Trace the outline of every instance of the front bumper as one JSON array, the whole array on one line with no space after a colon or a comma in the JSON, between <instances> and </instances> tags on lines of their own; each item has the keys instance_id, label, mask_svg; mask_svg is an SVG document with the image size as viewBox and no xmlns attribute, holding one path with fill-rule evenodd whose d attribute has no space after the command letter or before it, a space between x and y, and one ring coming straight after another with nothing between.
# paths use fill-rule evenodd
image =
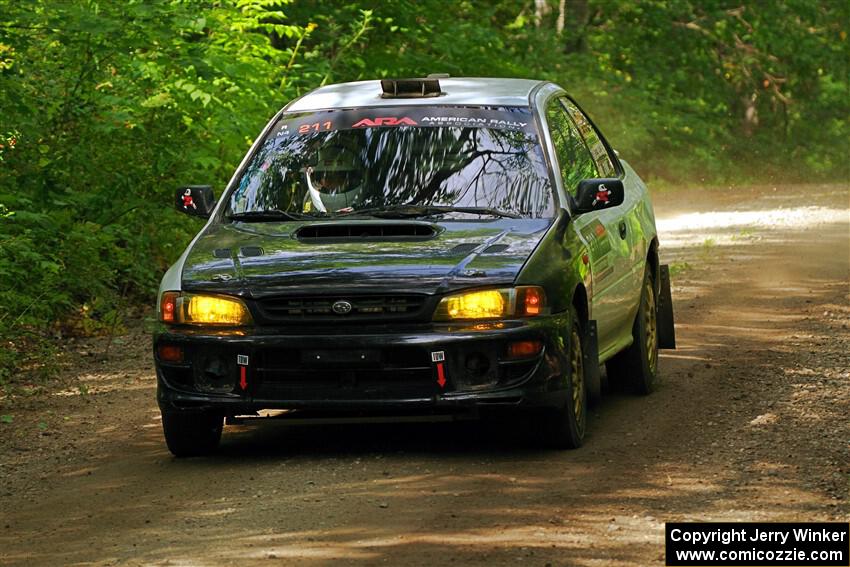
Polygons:
<instances>
[{"instance_id":1,"label":"front bumper","mask_svg":"<svg viewBox=\"0 0 850 567\"><path fill-rule=\"evenodd\" d=\"M163 412L186 411L213 411L228 415L249 415L260 410L279 409L333 411L466 413L485 406L534 407L562 407L566 400L565 368L569 325L566 313L530 319L481 324L336 327L305 327L298 330L260 327L245 331L216 332L207 330L162 328L154 337L154 352L158 381L158 402ZM507 345L519 341L542 341L542 352L522 358L509 358ZM181 362L166 362L159 357L161 346L179 347L183 354Z\"/></svg>"}]
</instances>

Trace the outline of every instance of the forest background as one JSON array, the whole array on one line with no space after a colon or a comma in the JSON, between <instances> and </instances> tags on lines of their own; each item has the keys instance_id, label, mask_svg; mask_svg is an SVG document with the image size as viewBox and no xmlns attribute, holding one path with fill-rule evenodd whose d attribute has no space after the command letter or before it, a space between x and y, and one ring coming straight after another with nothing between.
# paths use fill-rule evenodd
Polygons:
<instances>
[{"instance_id":1,"label":"forest background","mask_svg":"<svg viewBox=\"0 0 850 567\"><path fill-rule=\"evenodd\" d=\"M845 0L645 0L625 2L602 0L361 0L356 2L276 0L0 0L0 387L52 372L50 351L72 335L104 335L106 345L129 317L149 316L159 278L201 225L172 209L174 188L182 184L211 184L219 195L239 161L268 119L289 100L325 83L384 77L413 77L438 72L459 76L496 76L550 79L564 86L586 109L625 158L656 189L698 184L724 191L748 183L847 182L850 171L850 49L850 3Z\"/></svg>"}]
</instances>

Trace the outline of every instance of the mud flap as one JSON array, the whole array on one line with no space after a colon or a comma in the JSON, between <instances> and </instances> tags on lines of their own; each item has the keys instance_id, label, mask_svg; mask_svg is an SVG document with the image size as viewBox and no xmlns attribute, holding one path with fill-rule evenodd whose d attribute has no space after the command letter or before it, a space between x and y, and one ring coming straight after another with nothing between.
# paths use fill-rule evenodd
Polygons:
<instances>
[{"instance_id":1,"label":"mud flap","mask_svg":"<svg viewBox=\"0 0 850 567\"><path fill-rule=\"evenodd\" d=\"M674 318L671 290L671 285L668 265L660 265L660 277L659 296L657 312L657 318L658 346L662 349L676 349Z\"/></svg>"},{"instance_id":2,"label":"mud flap","mask_svg":"<svg viewBox=\"0 0 850 567\"><path fill-rule=\"evenodd\" d=\"M585 383L587 390L587 398L590 405L596 405L601 399L601 378L599 362L597 325L595 320L588 321L586 331L583 338L583 364L585 376Z\"/></svg>"}]
</instances>

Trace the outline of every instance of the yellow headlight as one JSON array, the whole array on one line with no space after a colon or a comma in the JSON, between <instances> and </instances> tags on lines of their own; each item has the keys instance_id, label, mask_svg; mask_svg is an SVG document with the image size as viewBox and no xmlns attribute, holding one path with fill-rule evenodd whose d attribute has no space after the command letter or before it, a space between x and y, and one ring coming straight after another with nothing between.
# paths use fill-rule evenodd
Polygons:
<instances>
[{"instance_id":1,"label":"yellow headlight","mask_svg":"<svg viewBox=\"0 0 850 567\"><path fill-rule=\"evenodd\" d=\"M442 299L433 316L434 321L472 320L481 319L496 319L510 317L531 317L549 314L550 310L547 305L545 293L542 287L536 286L517 286L519 287L472 291L449 296Z\"/></svg>"},{"instance_id":2,"label":"yellow headlight","mask_svg":"<svg viewBox=\"0 0 850 567\"><path fill-rule=\"evenodd\" d=\"M196 295L188 297L188 304L186 308L186 323L216 324L229 325L240 325L250 321L251 317L246 307L241 301L217 296L208 296Z\"/></svg>"},{"instance_id":3,"label":"yellow headlight","mask_svg":"<svg viewBox=\"0 0 850 567\"><path fill-rule=\"evenodd\" d=\"M450 296L443 299L435 316L439 320L470 319L479 319L500 318L505 316L509 313L510 297L501 290L482 290Z\"/></svg>"},{"instance_id":4,"label":"yellow headlight","mask_svg":"<svg viewBox=\"0 0 850 567\"><path fill-rule=\"evenodd\" d=\"M490 318L503 316L506 312L506 301L498 291L494 290L486 290L447 298L447 312L451 318Z\"/></svg>"},{"instance_id":5,"label":"yellow headlight","mask_svg":"<svg viewBox=\"0 0 850 567\"><path fill-rule=\"evenodd\" d=\"M163 303L167 299L175 304L170 310L174 315L170 318L161 316L161 320L169 323L201 325L238 326L249 325L253 322L250 312L240 299L222 296L185 294L178 296L173 291L163 295Z\"/></svg>"}]
</instances>

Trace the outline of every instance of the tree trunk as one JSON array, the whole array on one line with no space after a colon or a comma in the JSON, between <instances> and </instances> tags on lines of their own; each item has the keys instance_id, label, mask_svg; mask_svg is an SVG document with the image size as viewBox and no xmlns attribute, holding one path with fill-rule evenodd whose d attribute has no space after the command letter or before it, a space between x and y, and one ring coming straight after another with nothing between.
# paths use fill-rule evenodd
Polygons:
<instances>
[{"instance_id":1,"label":"tree trunk","mask_svg":"<svg viewBox=\"0 0 850 567\"><path fill-rule=\"evenodd\" d=\"M564 39L564 49L566 53L582 52L586 50L586 29L589 19L589 11L588 0L561 0L559 5L558 26L558 31L563 33Z\"/></svg>"},{"instance_id":2,"label":"tree trunk","mask_svg":"<svg viewBox=\"0 0 850 567\"><path fill-rule=\"evenodd\" d=\"M535 0L535 7L534 20L536 28L540 28L543 22L544 16L548 14L549 10L548 0Z\"/></svg>"},{"instance_id":3,"label":"tree trunk","mask_svg":"<svg viewBox=\"0 0 850 567\"><path fill-rule=\"evenodd\" d=\"M559 35L563 33L564 29L565 22L566 6L566 0L560 0L559 5L559 9L558 16L556 24L556 30Z\"/></svg>"},{"instance_id":4,"label":"tree trunk","mask_svg":"<svg viewBox=\"0 0 850 567\"><path fill-rule=\"evenodd\" d=\"M744 118L742 126L743 133L745 137L751 137L758 126L759 122L757 104L757 93L753 93L752 95L745 95L742 100L744 107Z\"/></svg>"}]
</instances>

